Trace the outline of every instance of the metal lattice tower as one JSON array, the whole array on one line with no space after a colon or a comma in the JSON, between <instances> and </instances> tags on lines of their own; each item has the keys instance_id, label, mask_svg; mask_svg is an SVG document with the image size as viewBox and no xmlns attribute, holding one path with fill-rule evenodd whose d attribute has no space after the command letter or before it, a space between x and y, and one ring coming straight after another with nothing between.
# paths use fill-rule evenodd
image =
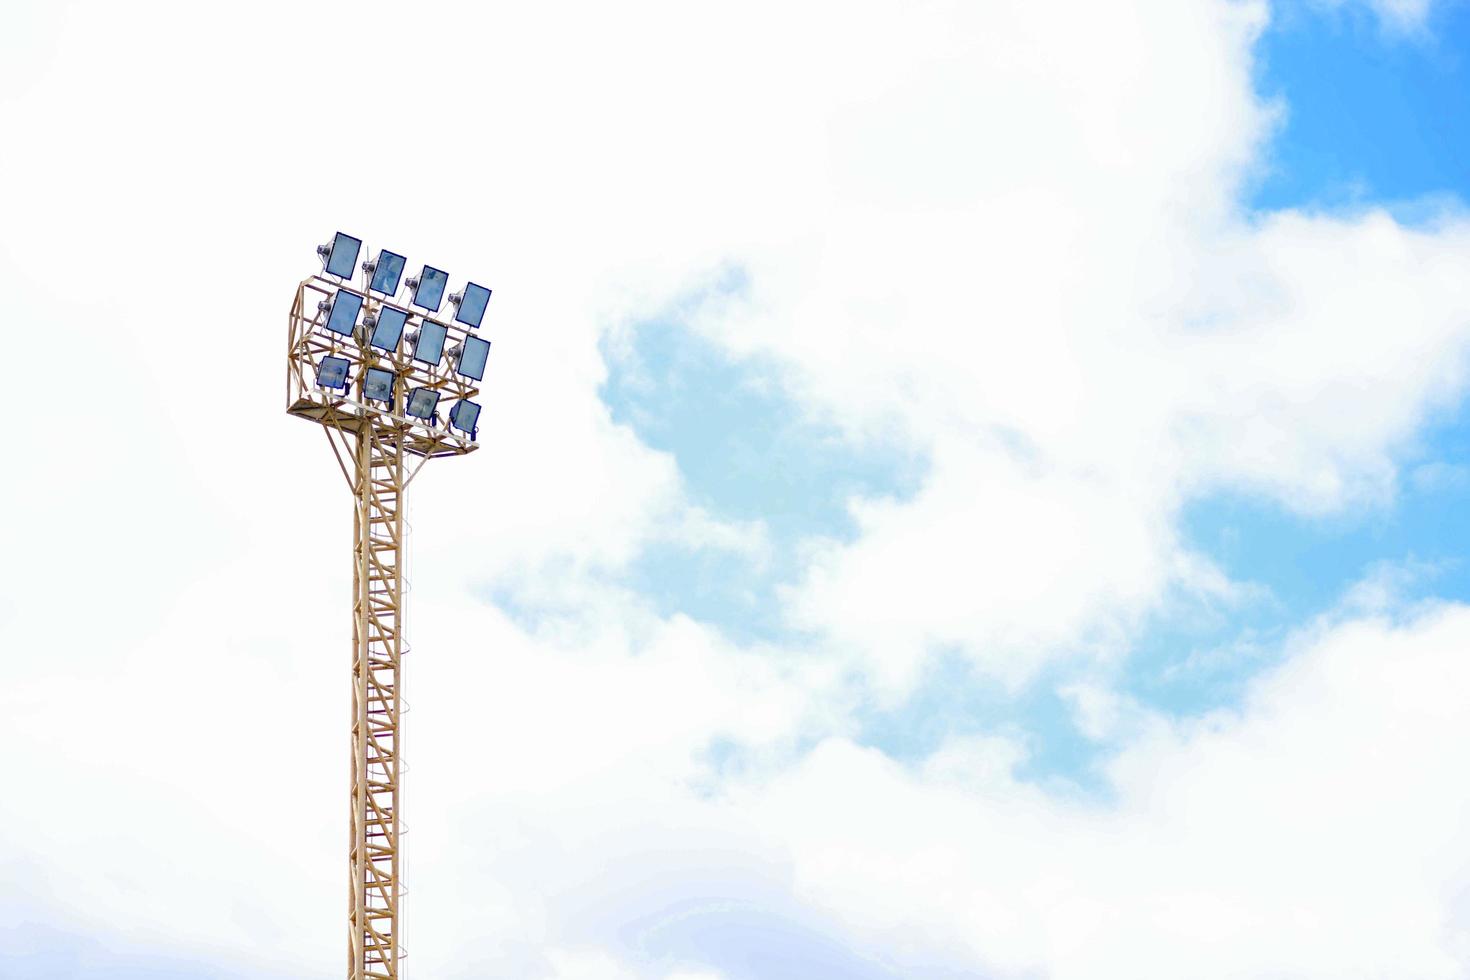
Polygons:
<instances>
[{"instance_id":1,"label":"metal lattice tower","mask_svg":"<svg viewBox=\"0 0 1470 980\"><path fill-rule=\"evenodd\" d=\"M321 424L354 497L349 944L348 980L397 980L401 973L402 829L402 671L404 654L404 505L407 486L429 458L465 455L477 449L476 367L483 374L483 353L474 350L477 360L463 361L467 347L490 346L473 335L485 303L479 301L473 323L460 320L463 293L449 298L456 309L455 322L437 321L438 295L421 303L420 280L407 280L413 303L396 304L398 272L391 284L379 283L374 263L363 263L363 288L353 289L350 279L360 242L340 233L331 249L322 249L328 273L301 281L291 310L287 378L287 412ZM407 337L382 338L375 327L385 320L407 330ZM436 408L446 397L455 403L449 422L441 422ZM352 248L345 265L335 256L344 239ZM437 351L424 351L425 337L442 339ZM386 371L393 378L387 389L381 387ZM338 304L353 307L349 317Z\"/></svg>"}]
</instances>

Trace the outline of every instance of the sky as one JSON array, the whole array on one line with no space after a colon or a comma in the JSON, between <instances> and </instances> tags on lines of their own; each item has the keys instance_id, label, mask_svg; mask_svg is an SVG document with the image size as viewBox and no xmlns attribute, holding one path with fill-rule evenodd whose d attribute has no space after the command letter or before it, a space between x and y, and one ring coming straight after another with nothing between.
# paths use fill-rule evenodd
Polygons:
<instances>
[{"instance_id":1,"label":"sky","mask_svg":"<svg viewBox=\"0 0 1470 980\"><path fill-rule=\"evenodd\" d=\"M406 691L406 977L542 980L1085 980L1470 977L1470 793L1459 752L1470 737L1470 518L1470 288L1470 6L1454 0L1033 0L706 4L117 4L20 0L0 34L0 282L14 391L0 568L0 976L22 978L314 978L340 975L345 933L351 502L322 437L285 412L283 349L294 290L336 230L492 288L479 452L430 465L412 486Z\"/></svg>"}]
</instances>

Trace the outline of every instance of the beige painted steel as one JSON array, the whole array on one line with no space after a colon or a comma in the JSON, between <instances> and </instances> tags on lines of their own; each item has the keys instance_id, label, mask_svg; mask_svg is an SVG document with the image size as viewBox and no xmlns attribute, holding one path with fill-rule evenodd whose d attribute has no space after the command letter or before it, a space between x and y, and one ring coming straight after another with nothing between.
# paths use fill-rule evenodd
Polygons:
<instances>
[{"instance_id":1,"label":"beige painted steel","mask_svg":"<svg viewBox=\"0 0 1470 980\"><path fill-rule=\"evenodd\" d=\"M479 394L468 379L412 359L407 353L387 353L368 346L362 333L349 339L327 331L317 304L347 285L315 275L300 284L291 310L287 380L287 412L322 424L354 499L352 688L349 849L348 980L397 980L401 973L402 832L401 685L404 653L404 505L407 486L428 458L468 454L479 447L469 436L403 414L408 390L425 385L442 393L440 405ZM360 380L366 367L385 367L399 376L392 405L373 404L360 396ZM357 387L345 393L316 387L316 365L327 355L347 358ZM365 288L352 290L365 297L363 315L384 305ZM445 349L463 340L467 332L455 324L446 324L451 333Z\"/></svg>"}]
</instances>

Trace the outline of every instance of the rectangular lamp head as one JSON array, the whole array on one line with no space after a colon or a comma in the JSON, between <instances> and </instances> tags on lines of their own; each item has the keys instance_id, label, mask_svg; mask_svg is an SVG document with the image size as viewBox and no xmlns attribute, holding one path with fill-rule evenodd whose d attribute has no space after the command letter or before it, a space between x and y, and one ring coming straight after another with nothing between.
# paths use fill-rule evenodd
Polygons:
<instances>
[{"instance_id":1,"label":"rectangular lamp head","mask_svg":"<svg viewBox=\"0 0 1470 980\"><path fill-rule=\"evenodd\" d=\"M345 389L347 385L347 377L350 366L349 362L346 358L334 356L326 356L320 362L317 373L317 384L322 387L337 389Z\"/></svg>"},{"instance_id":2,"label":"rectangular lamp head","mask_svg":"<svg viewBox=\"0 0 1470 980\"><path fill-rule=\"evenodd\" d=\"M418 338L414 348L414 359L436 366L442 358L444 345L447 335L447 326L425 318L420 325Z\"/></svg>"},{"instance_id":3,"label":"rectangular lamp head","mask_svg":"<svg viewBox=\"0 0 1470 980\"><path fill-rule=\"evenodd\" d=\"M480 407L477 403L465 400L455 403L450 412L450 422L452 426L468 434L474 439Z\"/></svg>"},{"instance_id":4,"label":"rectangular lamp head","mask_svg":"<svg viewBox=\"0 0 1470 980\"><path fill-rule=\"evenodd\" d=\"M478 328L482 322L491 293L491 289L472 283L467 283L462 294L462 298L455 316L456 321L468 325L470 329Z\"/></svg>"},{"instance_id":5,"label":"rectangular lamp head","mask_svg":"<svg viewBox=\"0 0 1470 980\"><path fill-rule=\"evenodd\" d=\"M492 343L475 336L470 336L465 339L456 369L461 373L476 380L482 380L490 349Z\"/></svg>"},{"instance_id":6,"label":"rectangular lamp head","mask_svg":"<svg viewBox=\"0 0 1470 980\"><path fill-rule=\"evenodd\" d=\"M351 336L364 299L361 295L341 288L334 296L326 325L328 330L346 336Z\"/></svg>"},{"instance_id":7,"label":"rectangular lamp head","mask_svg":"<svg viewBox=\"0 0 1470 980\"><path fill-rule=\"evenodd\" d=\"M384 305L377 311L377 321L370 342L372 346L390 352L396 352L400 342L409 313L404 310Z\"/></svg>"},{"instance_id":8,"label":"rectangular lamp head","mask_svg":"<svg viewBox=\"0 0 1470 980\"><path fill-rule=\"evenodd\" d=\"M441 392L425 387L420 387L412 390L408 398L406 409L406 415L425 420L429 420L433 417Z\"/></svg>"},{"instance_id":9,"label":"rectangular lamp head","mask_svg":"<svg viewBox=\"0 0 1470 980\"><path fill-rule=\"evenodd\" d=\"M398 291L405 263L405 257L387 250L381 250L377 256L370 289L390 297L394 296Z\"/></svg>"},{"instance_id":10,"label":"rectangular lamp head","mask_svg":"<svg viewBox=\"0 0 1470 980\"><path fill-rule=\"evenodd\" d=\"M335 236L326 264L326 273L341 278L351 280L362 241L339 231Z\"/></svg>"},{"instance_id":11,"label":"rectangular lamp head","mask_svg":"<svg viewBox=\"0 0 1470 980\"><path fill-rule=\"evenodd\" d=\"M365 373L363 381L363 397L367 399L392 403L395 378L394 374L387 370L379 368L369 368Z\"/></svg>"},{"instance_id":12,"label":"rectangular lamp head","mask_svg":"<svg viewBox=\"0 0 1470 980\"><path fill-rule=\"evenodd\" d=\"M440 309L447 283L447 272L425 265L422 270L412 301L414 305L435 312Z\"/></svg>"}]
</instances>

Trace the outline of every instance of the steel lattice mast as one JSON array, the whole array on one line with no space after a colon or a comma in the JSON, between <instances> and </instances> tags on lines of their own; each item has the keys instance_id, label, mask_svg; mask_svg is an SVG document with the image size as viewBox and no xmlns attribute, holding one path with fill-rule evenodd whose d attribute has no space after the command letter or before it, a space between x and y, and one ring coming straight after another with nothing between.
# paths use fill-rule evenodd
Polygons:
<instances>
[{"instance_id":1,"label":"steel lattice mast","mask_svg":"<svg viewBox=\"0 0 1470 980\"><path fill-rule=\"evenodd\" d=\"M464 455L477 450L476 366L483 375L483 357L472 325L434 320L413 279L407 285L424 314L396 304L397 276L376 295L375 263L364 263L364 288L353 290L349 277L358 253L354 238L344 276L330 275L340 235L332 250L323 250L329 274L310 277L299 284L290 315L287 387L288 413L321 424L354 497L349 943L348 980L397 980L401 965L402 834L401 685L404 654L404 505L407 486L429 458ZM382 322L396 323L400 331L419 321L404 343L399 335L384 339L375 328ZM452 422L442 424L435 409L445 396L453 401ZM425 336L454 342L448 350L424 351ZM467 346L478 360L462 362ZM350 318L338 304L352 307ZM459 307L462 294L450 298ZM385 373L393 379L384 390Z\"/></svg>"},{"instance_id":2,"label":"steel lattice mast","mask_svg":"<svg viewBox=\"0 0 1470 980\"><path fill-rule=\"evenodd\" d=\"M355 458L354 603L351 818L349 856L352 897L348 977L394 977L399 950L400 836L400 673L403 650L401 624L404 461L402 442L369 423L358 432Z\"/></svg>"}]
</instances>

